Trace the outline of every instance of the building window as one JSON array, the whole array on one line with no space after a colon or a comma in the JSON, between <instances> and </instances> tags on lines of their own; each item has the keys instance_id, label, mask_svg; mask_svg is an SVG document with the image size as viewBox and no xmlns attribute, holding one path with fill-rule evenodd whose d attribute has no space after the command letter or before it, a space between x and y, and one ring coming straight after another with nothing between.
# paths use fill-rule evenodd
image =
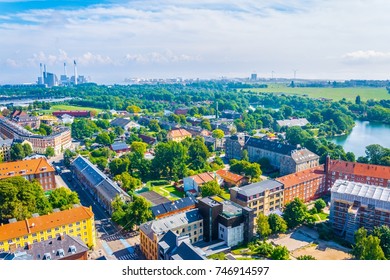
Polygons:
<instances>
[{"instance_id":1,"label":"building window","mask_svg":"<svg viewBox=\"0 0 390 280\"><path fill-rule=\"evenodd\" d=\"M47 233L51 233L51 229L49 229L48 228Z\"/></svg>"},{"instance_id":2,"label":"building window","mask_svg":"<svg viewBox=\"0 0 390 280\"><path fill-rule=\"evenodd\" d=\"M76 225L80 225L80 222L76 222Z\"/></svg>"},{"instance_id":3,"label":"building window","mask_svg":"<svg viewBox=\"0 0 390 280\"><path fill-rule=\"evenodd\" d=\"M32 236L35 237L37 236L37 233L33 233Z\"/></svg>"}]
</instances>

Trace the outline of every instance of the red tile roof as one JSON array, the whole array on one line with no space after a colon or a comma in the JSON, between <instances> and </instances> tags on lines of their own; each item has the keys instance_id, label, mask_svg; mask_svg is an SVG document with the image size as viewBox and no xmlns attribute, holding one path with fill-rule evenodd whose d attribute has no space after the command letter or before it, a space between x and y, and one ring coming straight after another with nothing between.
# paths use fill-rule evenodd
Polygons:
<instances>
[{"instance_id":1,"label":"red tile roof","mask_svg":"<svg viewBox=\"0 0 390 280\"><path fill-rule=\"evenodd\" d=\"M184 129L175 129L170 131L167 133L171 136L170 137L174 138L185 137L192 137L192 134L186 130Z\"/></svg>"},{"instance_id":2,"label":"red tile roof","mask_svg":"<svg viewBox=\"0 0 390 280\"><path fill-rule=\"evenodd\" d=\"M189 177L191 178L199 185L201 185L205 183L209 182L215 179L215 174L211 172L207 172L203 173L191 176Z\"/></svg>"},{"instance_id":3,"label":"red tile roof","mask_svg":"<svg viewBox=\"0 0 390 280\"><path fill-rule=\"evenodd\" d=\"M384 166L369 164L360 163L354 162L350 162L339 160L330 160L329 166L328 168L329 172L341 172L347 174L352 174L360 176L367 176L386 179L390 180L390 166Z\"/></svg>"},{"instance_id":4,"label":"red tile roof","mask_svg":"<svg viewBox=\"0 0 390 280\"><path fill-rule=\"evenodd\" d=\"M26 160L12 162L0 163L0 179L3 179L16 176L24 176L33 174L37 174L47 172L54 172L54 169L48 162L45 158L40 158L36 159Z\"/></svg>"},{"instance_id":5,"label":"red tile roof","mask_svg":"<svg viewBox=\"0 0 390 280\"><path fill-rule=\"evenodd\" d=\"M221 178L225 180L229 180L234 182L237 183L244 178L244 176L236 174L226 170L221 169L221 170L216 171L216 172Z\"/></svg>"},{"instance_id":6,"label":"red tile roof","mask_svg":"<svg viewBox=\"0 0 390 280\"><path fill-rule=\"evenodd\" d=\"M325 174L324 169L324 165L321 165L316 167L298 172L281 177L277 178L276 180L283 184L285 189L304 182L318 178L323 177L324 177Z\"/></svg>"}]
</instances>

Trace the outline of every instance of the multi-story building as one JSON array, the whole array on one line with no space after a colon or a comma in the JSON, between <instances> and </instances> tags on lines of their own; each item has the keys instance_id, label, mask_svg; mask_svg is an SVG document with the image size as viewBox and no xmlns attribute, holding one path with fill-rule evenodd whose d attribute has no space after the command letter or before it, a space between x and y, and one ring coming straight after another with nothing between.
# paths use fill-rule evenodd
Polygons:
<instances>
[{"instance_id":1,"label":"multi-story building","mask_svg":"<svg viewBox=\"0 0 390 280\"><path fill-rule=\"evenodd\" d=\"M230 189L230 197L232 201L244 207L248 207L254 211L254 219L261 213L267 215L271 212L282 208L284 204L283 191L283 184L275 180L266 180L241 187L234 187Z\"/></svg>"},{"instance_id":2,"label":"multi-story building","mask_svg":"<svg viewBox=\"0 0 390 280\"><path fill-rule=\"evenodd\" d=\"M58 237L62 234L79 237L88 247L94 247L96 243L95 238L94 215L90 208L79 206L68 210L60 211L41 216L35 215L31 218L6 224L0 226L0 251L15 251L16 249L23 248L31 244L35 244L39 242Z\"/></svg>"},{"instance_id":3,"label":"multi-story building","mask_svg":"<svg viewBox=\"0 0 390 280\"><path fill-rule=\"evenodd\" d=\"M326 194L328 191L326 187L326 182L325 178L324 165L320 166L301 171L281 177L275 179L284 185L284 197L283 201L285 205L286 204L294 200L295 197L299 197L302 201L307 202L318 198Z\"/></svg>"},{"instance_id":4,"label":"multi-story building","mask_svg":"<svg viewBox=\"0 0 390 280\"><path fill-rule=\"evenodd\" d=\"M211 197L207 197L203 198L198 201L197 207L204 220L204 235L203 237L206 242L217 240L222 240L227 246L232 247L244 242L245 243L250 241L253 237L254 225L254 214L252 209L241 206L229 200L226 200L218 196Z\"/></svg>"},{"instance_id":5,"label":"multi-story building","mask_svg":"<svg viewBox=\"0 0 390 280\"><path fill-rule=\"evenodd\" d=\"M359 182L352 182L344 180L336 180L331 189L331 202L329 219L336 234L343 237L350 242L354 243L354 233L361 227L371 230L376 226L386 225L390 227L390 189L374 185L370 185Z\"/></svg>"},{"instance_id":6,"label":"multi-story building","mask_svg":"<svg viewBox=\"0 0 390 280\"><path fill-rule=\"evenodd\" d=\"M176 233L177 235L182 236L188 235L190 243L198 242L203 240L203 219L198 209L193 209L186 212L173 215L160 219L147 222L141 225L140 226L140 247L146 258L150 260L158 260L158 243L163 236L170 230Z\"/></svg>"},{"instance_id":7,"label":"multi-story building","mask_svg":"<svg viewBox=\"0 0 390 280\"><path fill-rule=\"evenodd\" d=\"M170 230L161 238L158 244L158 259L161 260L206 260L205 253L199 248L194 246L190 243L188 235L184 236L180 236L176 233Z\"/></svg>"},{"instance_id":8,"label":"multi-story building","mask_svg":"<svg viewBox=\"0 0 390 280\"><path fill-rule=\"evenodd\" d=\"M111 214L113 211L112 207L112 203L117 196L121 198L124 201L130 201L131 199L129 195L124 191L113 181L109 178L101 171L87 159L80 155L71 163L73 174L78 180L95 198L99 204Z\"/></svg>"},{"instance_id":9,"label":"multi-story building","mask_svg":"<svg viewBox=\"0 0 390 280\"><path fill-rule=\"evenodd\" d=\"M14 252L0 253L0 259L7 260L87 260L89 248L78 236L72 236L65 234L60 234L60 236L39 242L28 245L22 248L17 248Z\"/></svg>"},{"instance_id":10,"label":"multi-story building","mask_svg":"<svg viewBox=\"0 0 390 280\"><path fill-rule=\"evenodd\" d=\"M20 161L0 163L0 179L4 179L18 176L23 177L29 181L36 180L40 183L44 191L51 190L56 188L55 175L55 171L53 167L49 164L46 158L38 158L36 159L24 160Z\"/></svg>"},{"instance_id":11,"label":"multi-story building","mask_svg":"<svg viewBox=\"0 0 390 280\"><path fill-rule=\"evenodd\" d=\"M10 152L13 142L13 140L11 139L1 139L0 142L0 156L3 162L4 161L10 161L11 157L10 156Z\"/></svg>"},{"instance_id":12,"label":"multi-story building","mask_svg":"<svg viewBox=\"0 0 390 280\"><path fill-rule=\"evenodd\" d=\"M226 138L225 143L225 154L226 158L230 159L234 159L241 160L242 158L242 154L245 144L245 134L240 133Z\"/></svg>"},{"instance_id":13,"label":"multi-story building","mask_svg":"<svg viewBox=\"0 0 390 280\"><path fill-rule=\"evenodd\" d=\"M186 130L184 129L178 128L180 129L175 129L168 131L167 136L167 140L170 141L180 142L187 138L191 138L192 136L192 134Z\"/></svg>"},{"instance_id":14,"label":"multi-story building","mask_svg":"<svg viewBox=\"0 0 390 280\"><path fill-rule=\"evenodd\" d=\"M32 145L33 151L37 153L44 154L47 147L52 147L54 150L56 155L60 154L64 150L71 146L71 130L67 127L59 127L55 128L52 134L47 136L39 135L33 133L20 126L19 125L4 118L0 118L0 134L5 137L10 139L25 140L29 141Z\"/></svg>"},{"instance_id":15,"label":"multi-story building","mask_svg":"<svg viewBox=\"0 0 390 280\"><path fill-rule=\"evenodd\" d=\"M39 128L40 124L40 119L34 116L31 116L26 113L27 112L17 110L15 111L14 111L11 117L12 117L12 121L23 127L28 126L31 128L35 129Z\"/></svg>"},{"instance_id":16,"label":"multi-story building","mask_svg":"<svg viewBox=\"0 0 390 280\"><path fill-rule=\"evenodd\" d=\"M327 156L325 165L326 179L326 184L328 191L332 187L335 181L339 179L345 180L372 185L390 188L390 167L370 164L366 164L354 162L350 162L339 160L333 160L328 157Z\"/></svg>"}]
</instances>

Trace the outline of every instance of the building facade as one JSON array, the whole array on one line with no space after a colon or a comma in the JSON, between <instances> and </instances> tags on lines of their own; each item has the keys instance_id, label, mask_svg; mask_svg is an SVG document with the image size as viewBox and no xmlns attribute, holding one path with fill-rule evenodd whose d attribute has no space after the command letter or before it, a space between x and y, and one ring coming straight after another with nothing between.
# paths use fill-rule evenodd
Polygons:
<instances>
[{"instance_id":1,"label":"building facade","mask_svg":"<svg viewBox=\"0 0 390 280\"><path fill-rule=\"evenodd\" d=\"M303 201L308 202L316 199L328 193L326 186L325 174L324 169L324 165L320 166L290 174L282 177L276 178L276 182L277 181L283 184L284 188L284 196L283 203L286 204L294 200L295 197L297 197Z\"/></svg>"},{"instance_id":2,"label":"building facade","mask_svg":"<svg viewBox=\"0 0 390 280\"><path fill-rule=\"evenodd\" d=\"M180 142L187 138L191 138L192 136L192 134L186 130L184 129L178 128L180 129L175 129L168 131L167 136L167 140L170 141Z\"/></svg>"},{"instance_id":3,"label":"building facade","mask_svg":"<svg viewBox=\"0 0 390 280\"><path fill-rule=\"evenodd\" d=\"M114 182L109 178L101 171L87 159L79 155L71 164L74 177L80 182L80 184L90 192L101 206L108 211L111 215L113 211L112 207L112 203L117 196L121 198L125 202L131 200L130 196L124 191Z\"/></svg>"},{"instance_id":4,"label":"building facade","mask_svg":"<svg viewBox=\"0 0 390 280\"><path fill-rule=\"evenodd\" d=\"M319 165L319 156L313 153L305 148L301 148L297 146L289 145L278 142L265 139L261 139L252 137L246 137L245 146L248 151L248 157L251 162L256 162L263 158L267 158L270 162L270 164L279 170L281 175L285 175L301 171L307 169L315 167Z\"/></svg>"},{"instance_id":5,"label":"building facade","mask_svg":"<svg viewBox=\"0 0 390 280\"><path fill-rule=\"evenodd\" d=\"M78 236L87 246L92 247L96 246L94 219L94 214L90 208L80 206L68 210L60 211L41 216L34 217L20 221L2 225L0 227L0 251L15 251L16 249L23 248L31 244L35 244L39 242L58 237L62 234L66 234L70 236Z\"/></svg>"},{"instance_id":6,"label":"building facade","mask_svg":"<svg viewBox=\"0 0 390 280\"><path fill-rule=\"evenodd\" d=\"M234 202L244 207L247 207L253 210L255 219L260 212L266 215L272 212L282 208L284 205L284 201L283 184L275 180L267 180L240 187L234 187L230 189L230 199Z\"/></svg>"},{"instance_id":7,"label":"building facade","mask_svg":"<svg viewBox=\"0 0 390 280\"><path fill-rule=\"evenodd\" d=\"M366 164L354 162L350 162L339 160L333 160L328 157L327 156L325 164L326 180L326 185L329 191L337 179L341 179L359 183L363 183L387 188L390 188L390 166L383 166L370 164Z\"/></svg>"},{"instance_id":8,"label":"building facade","mask_svg":"<svg viewBox=\"0 0 390 280\"><path fill-rule=\"evenodd\" d=\"M49 164L46 158L38 158L36 159L24 160L20 161L0 163L0 179L4 179L19 176L24 178L30 181L37 180L41 185L44 191L56 189L55 175L55 171L53 167Z\"/></svg>"},{"instance_id":9,"label":"building facade","mask_svg":"<svg viewBox=\"0 0 390 280\"><path fill-rule=\"evenodd\" d=\"M211 197L206 197L199 200L197 206L204 220L204 240L208 242L216 240L222 240L229 247L235 246L241 243L249 242L253 238L254 224L254 214L252 209L241 206L229 200L226 200L218 196L213 196Z\"/></svg>"},{"instance_id":10,"label":"building facade","mask_svg":"<svg viewBox=\"0 0 390 280\"><path fill-rule=\"evenodd\" d=\"M203 240L203 219L198 209L193 209L186 212L151 221L140 225L140 247L147 260L158 260L158 243L163 236L169 231L175 232L179 236L188 236L190 243L198 242Z\"/></svg>"},{"instance_id":11,"label":"building facade","mask_svg":"<svg viewBox=\"0 0 390 280\"><path fill-rule=\"evenodd\" d=\"M331 189L331 203L329 220L332 225L334 232L338 235L345 238L349 242L354 243L354 234L361 226L368 230L372 230L376 226L386 225L390 227L390 189L374 185L370 185L362 183L352 182L344 180L336 180Z\"/></svg>"},{"instance_id":12,"label":"building facade","mask_svg":"<svg viewBox=\"0 0 390 280\"><path fill-rule=\"evenodd\" d=\"M3 162L4 161L10 161L11 159L10 152L13 142L13 140L11 139L1 139L0 142L0 156Z\"/></svg>"},{"instance_id":13,"label":"building facade","mask_svg":"<svg viewBox=\"0 0 390 280\"><path fill-rule=\"evenodd\" d=\"M32 145L33 151L37 153L44 154L47 147L51 147L55 150L55 155L59 155L64 149L70 148L71 144L71 130L67 127L59 127L53 130L53 134L46 136L34 134L27 130L17 124L3 118L0 121L0 134L5 137L11 139L24 140L29 141Z\"/></svg>"}]
</instances>

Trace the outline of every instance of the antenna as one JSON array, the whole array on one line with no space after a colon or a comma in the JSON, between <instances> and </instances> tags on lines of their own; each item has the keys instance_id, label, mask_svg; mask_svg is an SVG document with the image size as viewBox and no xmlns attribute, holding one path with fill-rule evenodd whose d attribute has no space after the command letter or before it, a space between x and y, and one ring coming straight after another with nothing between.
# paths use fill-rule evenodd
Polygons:
<instances>
[{"instance_id":1,"label":"antenna","mask_svg":"<svg viewBox=\"0 0 390 280\"><path fill-rule=\"evenodd\" d=\"M44 84L43 70L43 66L41 62L40 64L40 72L41 80L41 84Z\"/></svg>"}]
</instances>

